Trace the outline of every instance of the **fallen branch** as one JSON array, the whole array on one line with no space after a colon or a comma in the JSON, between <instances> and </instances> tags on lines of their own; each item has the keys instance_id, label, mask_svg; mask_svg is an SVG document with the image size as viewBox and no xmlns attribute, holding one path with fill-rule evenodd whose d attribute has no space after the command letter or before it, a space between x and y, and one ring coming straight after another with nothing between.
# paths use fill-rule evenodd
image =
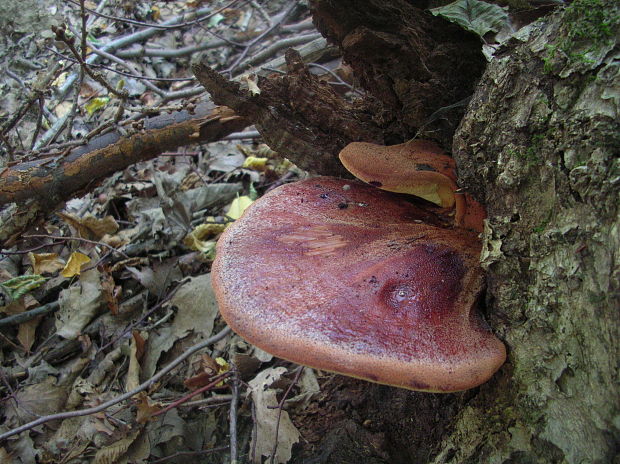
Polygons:
<instances>
[{"instance_id":1,"label":"fallen branch","mask_svg":"<svg viewBox=\"0 0 620 464\"><path fill-rule=\"evenodd\" d=\"M133 132L123 137L118 130L95 138L85 145L74 149L65 156L61 153L8 167L0 174L0 204L36 199L42 207L52 208L93 183L135 163L152 158L160 153L193 143L216 141L229 134L243 129L249 124L227 107L217 107L210 103L199 104L193 112L187 110L151 118L144 121L143 125L132 128Z\"/></svg>"},{"instance_id":2,"label":"fallen branch","mask_svg":"<svg viewBox=\"0 0 620 464\"><path fill-rule=\"evenodd\" d=\"M311 74L304 63L305 57L293 49L288 49L285 55L289 73L281 76L273 72L266 76L259 74L258 85L260 92L253 94L242 88L236 80L229 80L213 69L203 64L195 64L192 69L199 81L209 92L213 101L232 108L240 115L255 123L264 140L273 150L283 153L300 168L322 174L345 174L344 170L336 155L345 145L353 140L361 140L379 142L383 141L378 127L372 119L368 108L361 102L349 102L335 92L329 84L320 81L318 77Z\"/></svg>"},{"instance_id":3,"label":"fallen branch","mask_svg":"<svg viewBox=\"0 0 620 464\"><path fill-rule=\"evenodd\" d=\"M20 313L9 316L0 320L0 327L4 327L12 325L16 325L21 324L28 321L40 316L53 312L59 309L59 302L55 301L39 307Z\"/></svg>"}]
</instances>

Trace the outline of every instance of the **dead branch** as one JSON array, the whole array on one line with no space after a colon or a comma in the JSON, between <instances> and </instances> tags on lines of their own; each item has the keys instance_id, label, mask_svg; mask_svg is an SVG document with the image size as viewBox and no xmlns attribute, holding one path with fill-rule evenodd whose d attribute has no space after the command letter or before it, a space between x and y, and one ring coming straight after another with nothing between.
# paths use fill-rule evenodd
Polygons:
<instances>
[{"instance_id":1,"label":"dead branch","mask_svg":"<svg viewBox=\"0 0 620 464\"><path fill-rule=\"evenodd\" d=\"M477 36L424 10L426 2L412 2L404 0L393 0L387 6L384 0L344 0L336 2L328 0L312 0L311 5L314 24L323 36L340 47L344 61L351 66L361 85L382 104L381 118L386 122L380 122L383 128L391 121L390 132L394 132L403 140L412 137L432 113L443 107L447 107L470 96L486 65ZM454 132L464 112L464 108L458 107L427 128L423 136L439 140L444 146L449 147ZM394 27L386 28L387 23Z\"/></svg>"},{"instance_id":2,"label":"dead branch","mask_svg":"<svg viewBox=\"0 0 620 464\"><path fill-rule=\"evenodd\" d=\"M248 91L241 89L238 83L227 79L206 65L198 64L193 67L193 71L200 82L210 93L214 101L232 108L240 115L254 122L268 145L274 150L281 153L303 169L324 174L344 174L344 170L335 155L351 140L360 140L382 142L382 137L379 129L372 121L366 104L348 102L315 76L309 72L298 52L290 48L286 53L286 60L289 70L287 75L272 74L266 77L259 77L260 94L253 95Z\"/></svg>"},{"instance_id":3,"label":"dead branch","mask_svg":"<svg viewBox=\"0 0 620 464\"><path fill-rule=\"evenodd\" d=\"M216 141L229 134L243 129L248 123L228 108L206 103L197 106L193 112L188 110L150 118L133 128L133 133L123 137L118 130L96 138L84 146L73 149L65 156L61 153L7 167L0 175L0 204L23 201L34 198L43 207L51 208L101 179L132 164L151 158L165 151L193 143Z\"/></svg>"}]
</instances>

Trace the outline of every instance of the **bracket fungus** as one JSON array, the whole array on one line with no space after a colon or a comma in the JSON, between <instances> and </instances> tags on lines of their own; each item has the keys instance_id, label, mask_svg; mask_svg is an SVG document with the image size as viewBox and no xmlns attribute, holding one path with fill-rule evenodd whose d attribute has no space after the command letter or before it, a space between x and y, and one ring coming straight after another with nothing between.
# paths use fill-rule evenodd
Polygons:
<instances>
[{"instance_id":1,"label":"bracket fungus","mask_svg":"<svg viewBox=\"0 0 620 464\"><path fill-rule=\"evenodd\" d=\"M425 199L442 207L456 210L454 222L456 226L482 232L483 220L486 216L484 208L468 194L459 192L456 182L456 168L454 160L432 141L417 139L399 145L385 146L364 142L354 142L349 144L340 152L339 157L346 169L359 179L381 189L393 192L411 194Z\"/></svg>"},{"instance_id":2,"label":"bracket fungus","mask_svg":"<svg viewBox=\"0 0 620 464\"><path fill-rule=\"evenodd\" d=\"M220 238L212 271L212 280L222 315L235 332L262 349L290 361L371 381L420 391L451 392L472 388L488 380L506 359L505 346L489 330L475 308L482 286L483 275L478 263L480 246L477 234L465 229L445 228L434 214L395 195L355 181L319 177L281 186L256 201Z\"/></svg>"}]
</instances>

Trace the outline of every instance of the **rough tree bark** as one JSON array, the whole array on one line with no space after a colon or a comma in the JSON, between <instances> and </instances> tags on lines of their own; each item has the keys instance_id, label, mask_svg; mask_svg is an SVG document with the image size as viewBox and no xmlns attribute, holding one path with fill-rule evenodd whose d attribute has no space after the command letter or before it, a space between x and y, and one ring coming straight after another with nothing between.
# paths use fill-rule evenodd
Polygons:
<instances>
[{"instance_id":1,"label":"rough tree bark","mask_svg":"<svg viewBox=\"0 0 620 464\"><path fill-rule=\"evenodd\" d=\"M371 120L355 118L354 131L340 130L338 140L331 145L321 136L327 125L312 119L312 105L286 105L286 97L303 71L292 69L292 77L272 77L258 85L267 90L248 107L249 95L235 109L250 119L257 114L285 115L287 120L278 130L293 130L306 140L305 157L313 140L321 141L319 161L300 161L328 175L328 153L334 156L344 141L362 138L357 129L368 124L371 139L398 142L414 134L433 111L474 93L465 114L451 114L434 128L435 138L453 149L461 185L486 204L489 215L481 261L487 272L488 289L484 311L493 329L509 348L509 359L491 381L475 390L449 396L418 393L342 379L331 382L318 402L322 413L303 417L301 428L322 427L323 438L300 452L296 462L483 463L620 463L620 392L618 387L620 262L619 202L620 198L620 57L618 53L620 5L614 0L580 0L533 24L503 46L483 72L476 52L481 44L446 23L421 11L425 2L394 2L317 0L312 2L314 19L321 32L337 44L371 96L367 107L378 111ZM219 84L213 79L202 79L217 103L230 105ZM313 92L315 107L321 107L320 92ZM261 128L269 140L273 124ZM331 95L326 105L334 107Z\"/></svg>"},{"instance_id":2,"label":"rough tree bark","mask_svg":"<svg viewBox=\"0 0 620 464\"><path fill-rule=\"evenodd\" d=\"M620 64L618 50L619 3L578 0L563 12L535 24L517 40L513 40L488 66L452 144L462 183L486 202L489 218L482 264L487 267L489 320L510 348L509 361L501 371L496 388L483 391L457 414L451 433L446 436L435 462L510 462L597 463L618 462L620 394L618 386L620 258L619 204L620 196Z\"/></svg>"}]
</instances>

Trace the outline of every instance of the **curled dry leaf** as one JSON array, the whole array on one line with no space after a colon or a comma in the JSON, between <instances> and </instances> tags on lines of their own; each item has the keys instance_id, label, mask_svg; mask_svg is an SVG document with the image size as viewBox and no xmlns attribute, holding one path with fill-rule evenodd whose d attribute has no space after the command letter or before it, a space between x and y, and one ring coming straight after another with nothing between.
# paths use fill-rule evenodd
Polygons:
<instances>
[{"instance_id":1,"label":"curled dry leaf","mask_svg":"<svg viewBox=\"0 0 620 464\"><path fill-rule=\"evenodd\" d=\"M275 443L277 442L277 450L272 462L283 464L290 460L292 453L292 446L300 440L300 433L291 421L288 412L277 409L278 403L275 389L270 388L287 370L283 367L263 369L249 384L256 412L256 420L254 424L255 431L252 441L251 449L255 450L254 463L259 464L263 462L263 457L271 457Z\"/></svg>"},{"instance_id":2,"label":"curled dry leaf","mask_svg":"<svg viewBox=\"0 0 620 464\"><path fill-rule=\"evenodd\" d=\"M82 253L78 252L73 252L70 257L62 271L61 274L63 277L70 278L81 274L81 267L85 264L90 262L91 260L88 256Z\"/></svg>"},{"instance_id":3,"label":"curled dry leaf","mask_svg":"<svg viewBox=\"0 0 620 464\"><path fill-rule=\"evenodd\" d=\"M65 262L59 258L57 253L34 253L30 252L28 255L30 261L33 269L33 274L53 274L65 267Z\"/></svg>"}]
</instances>

